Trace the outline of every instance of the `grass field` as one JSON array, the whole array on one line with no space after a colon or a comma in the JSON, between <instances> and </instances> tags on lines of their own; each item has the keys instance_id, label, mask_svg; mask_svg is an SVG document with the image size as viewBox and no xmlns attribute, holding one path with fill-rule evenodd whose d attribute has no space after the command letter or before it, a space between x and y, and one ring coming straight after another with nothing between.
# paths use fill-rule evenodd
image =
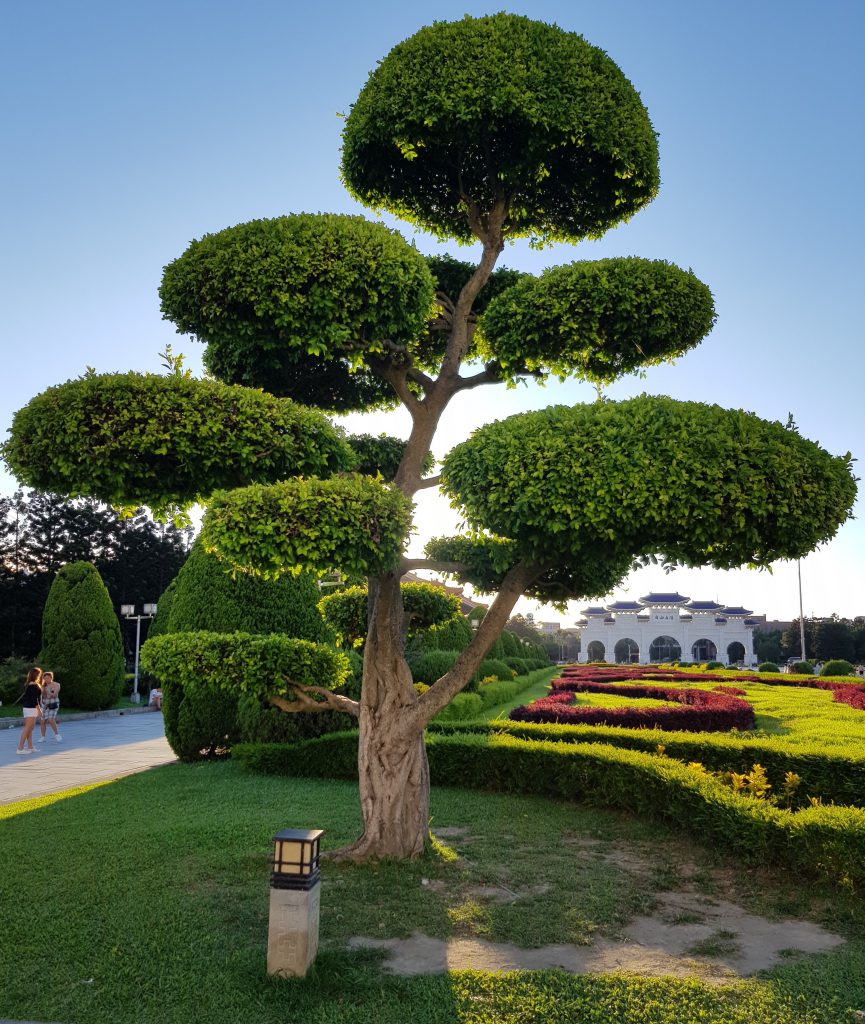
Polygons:
<instances>
[{"instance_id":1,"label":"grass field","mask_svg":"<svg viewBox=\"0 0 865 1024\"><path fill-rule=\"evenodd\" d=\"M550 799L452 789L433 789L430 824L437 839L420 861L361 866L322 864L321 952L307 980L271 980L265 971L270 838L286 824L325 828L325 850L347 843L361 830L355 783L254 775L227 761L169 766L101 785L0 808L0 900L5 925L0 930L0 1017L86 1024L166 1024L202 1020L230 1024L495 1024L853 1024L865 1008L865 902L861 894L767 869L743 868L734 858L656 823L619 813ZM347 948L350 938L405 939L416 933L443 940L470 939L534 948L567 943L579 947L622 941L636 916L656 914L685 891L699 906L680 913L681 923L700 919L700 908L731 904L776 922L802 918L840 933L847 942L831 953L790 956L768 971L723 985L709 984L698 964L736 950L733 933L720 929L693 946L694 978L533 970L499 975L463 969L404 979L386 973L380 951ZM816 739L837 752L859 748L865 736L865 713L834 702L828 692L744 683L762 731L794 745ZM546 693L552 670L513 703L526 703ZM580 700L618 703L628 699L581 693ZM485 720L506 717L510 704L487 711Z\"/></svg>"}]
</instances>

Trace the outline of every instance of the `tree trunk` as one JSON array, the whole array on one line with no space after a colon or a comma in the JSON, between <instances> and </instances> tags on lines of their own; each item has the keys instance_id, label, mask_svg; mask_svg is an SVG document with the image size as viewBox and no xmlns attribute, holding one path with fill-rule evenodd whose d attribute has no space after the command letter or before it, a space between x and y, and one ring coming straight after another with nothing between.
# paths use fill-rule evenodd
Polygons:
<instances>
[{"instance_id":1,"label":"tree trunk","mask_svg":"<svg viewBox=\"0 0 865 1024\"><path fill-rule=\"evenodd\" d=\"M364 827L363 835L352 845L336 852L336 858L361 861L377 857L404 859L421 855L427 840L429 823L429 772L424 740L424 724L417 707L417 697L403 651L402 625L403 615L398 572L369 581L369 627L364 660L364 674L359 720L359 791Z\"/></svg>"}]
</instances>

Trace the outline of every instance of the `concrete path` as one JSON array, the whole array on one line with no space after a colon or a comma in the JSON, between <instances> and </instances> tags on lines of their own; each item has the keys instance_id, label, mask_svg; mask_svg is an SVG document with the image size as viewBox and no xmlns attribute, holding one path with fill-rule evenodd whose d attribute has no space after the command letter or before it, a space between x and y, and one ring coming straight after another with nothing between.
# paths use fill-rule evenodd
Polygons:
<instances>
[{"instance_id":1,"label":"concrete path","mask_svg":"<svg viewBox=\"0 0 865 1024\"><path fill-rule=\"evenodd\" d=\"M38 725L34 737L35 753L21 756L15 753L21 734L18 728L0 731L0 804L10 803L137 772L176 760L165 738L162 714L155 712L92 718L64 722L60 728L62 743L56 743L49 728L44 744L38 741Z\"/></svg>"}]
</instances>

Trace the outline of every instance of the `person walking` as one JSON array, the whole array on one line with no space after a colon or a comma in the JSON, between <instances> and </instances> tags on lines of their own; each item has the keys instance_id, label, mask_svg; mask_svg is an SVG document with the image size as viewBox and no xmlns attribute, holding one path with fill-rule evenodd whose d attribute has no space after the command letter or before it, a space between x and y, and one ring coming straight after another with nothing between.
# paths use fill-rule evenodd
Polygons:
<instances>
[{"instance_id":1,"label":"person walking","mask_svg":"<svg viewBox=\"0 0 865 1024\"><path fill-rule=\"evenodd\" d=\"M59 732L56 719L59 711L60 703L59 698L60 684L54 678L53 672L47 671L42 674L40 730L40 737L39 742L45 742L46 736L46 726L50 725L54 733L55 742L61 742L62 738Z\"/></svg>"},{"instance_id":2,"label":"person walking","mask_svg":"<svg viewBox=\"0 0 865 1024\"><path fill-rule=\"evenodd\" d=\"M34 667L28 673L24 693L22 697L22 708L24 723L21 737L16 753L20 755L34 753L32 737L39 712L39 706L41 698L41 682L42 672L40 668Z\"/></svg>"}]
</instances>

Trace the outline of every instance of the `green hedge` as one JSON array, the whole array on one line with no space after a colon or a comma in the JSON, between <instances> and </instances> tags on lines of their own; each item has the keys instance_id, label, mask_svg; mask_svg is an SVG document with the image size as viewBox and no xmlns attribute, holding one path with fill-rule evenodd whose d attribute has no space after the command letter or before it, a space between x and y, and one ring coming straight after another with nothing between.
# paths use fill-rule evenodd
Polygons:
<instances>
[{"instance_id":1,"label":"green hedge","mask_svg":"<svg viewBox=\"0 0 865 1024\"><path fill-rule=\"evenodd\" d=\"M549 672L549 667L526 674L513 680L503 680L478 687L477 692L461 692L434 718L434 723L452 723L468 721L481 715L484 710L512 701L517 695L534 684L543 675Z\"/></svg>"},{"instance_id":2,"label":"green hedge","mask_svg":"<svg viewBox=\"0 0 865 1024\"><path fill-rule=\"evenodd\" d=\"M775 791L780 791L786 771L792 771L802 777L800 790L804 795L818 797L825 802L865 807L865 753L856 757L828 752L822 747L800 744L793 748L779 740L739 738L731 734L698 734L640 729L612 729L596 726L569 726L497 721L490 723L431 725L431 730L442 734L499 733L527 740L573 744L596 743L655 754L660 743L668 757L684 763L699 762L711 771L732 771L746 774L756 762L765 768Z\"/></svg>"},{"instance_id":3,"label":"green hedge","mask_svg":"<svg viewBox=\"0 0 865 1024\"><path fill-rule=\"evenodd\" d=\"M626 810L661 820L692 833L703 842L730 848L750 863L783 865L803 872L823 874L846 886L865 883L865 810L854 807L818 806L795 812L781 809L755 798L739 795L710 776L673 759L604 744L569 744L523 740L507 735L460 734L429 734L427 742L431 781L435 784L550 796ZM266 773L351 779L357 777L357 733L334 733L319 739L293 745L236 745L232 755L246 767Z\"/></svg>"}]
</instances>

